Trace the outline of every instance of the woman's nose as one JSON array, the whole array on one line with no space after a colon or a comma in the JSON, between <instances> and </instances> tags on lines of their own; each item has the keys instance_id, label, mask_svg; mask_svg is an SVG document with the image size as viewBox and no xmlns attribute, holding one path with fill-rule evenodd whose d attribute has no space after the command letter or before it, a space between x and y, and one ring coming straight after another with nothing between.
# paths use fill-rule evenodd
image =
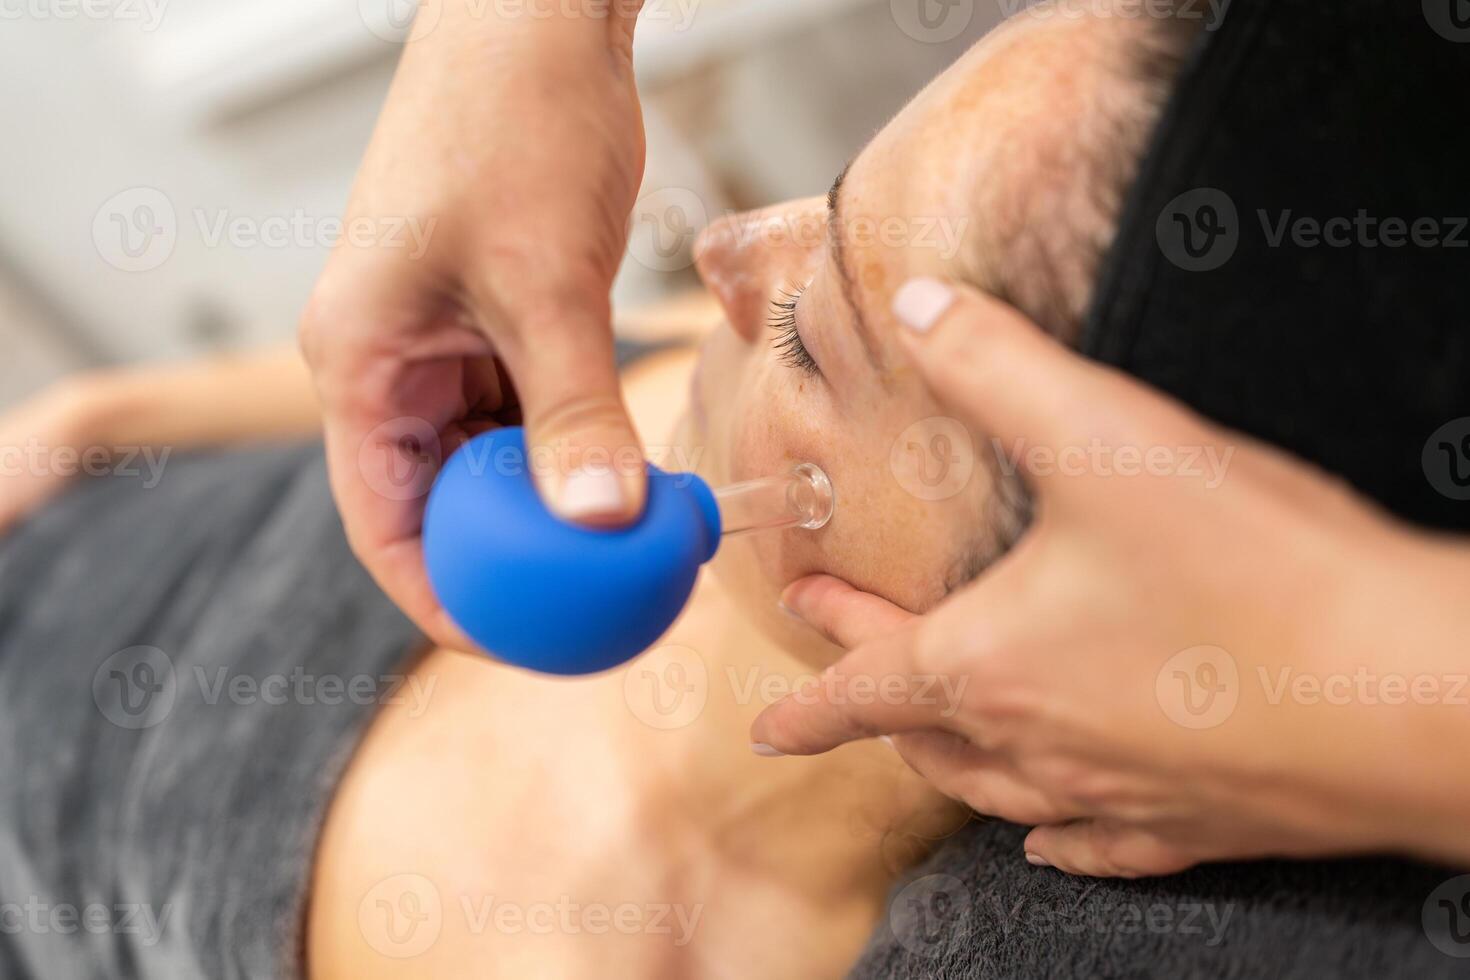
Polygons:
<instances>
[{"instance_id":1,"label":"woman's nose","mask_svg":"<svg viewBox=\"0 0 1470 980\"><path fill-rule=\"evenodd\" d=\"M695 258L701 278L721 304L734 331L749 343L758 342L768 321L771 301L783 287L805 282L815 270L814 256L820 256L825 237L824 203L816 198L774 208L728 216L708 226L695 244Z\"/></svg>"}]
</instances>

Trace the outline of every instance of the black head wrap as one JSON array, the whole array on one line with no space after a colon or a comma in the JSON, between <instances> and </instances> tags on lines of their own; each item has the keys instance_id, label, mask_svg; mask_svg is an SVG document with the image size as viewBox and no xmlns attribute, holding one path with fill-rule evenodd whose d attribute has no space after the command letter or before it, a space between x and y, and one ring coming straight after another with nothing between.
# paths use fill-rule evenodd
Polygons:
<instances>
[{"instance_id":1,"label":"black head wrap","mask_svg":"<svg viewBox=\"0 0 1470 980\"><path fill-rule=\"evenodd\" d=\"M1202 35L1159 125L1107 256L1083 337L1083 351L1141 378L1222 423L1269 440L1340 475L1402 516L1437 526L1470 529L1470 61L1470 3L1465 0L1234 0L1220 25Z\"/></svg>"},{"instance_id":2,"label":"black head wrap","mask_svg":"<svg viewBox=\"0 0 1470 980\"><path fill-rule=\"evenodd\" d=\"M1470 529L1470 367L1470 118L1470 0L1234 0L1221 26L1202 35L1159 126L1107 257L1083 337L1083 351L1164 390L1217 421L1274 442L1342 476L1405 517L1442 528ZM1130 976L1447 977L1464 975L1459 918L1447 926L1440 899L1464 895L1462 872L1388 858L1208 865L1168 878L1104 882L1036 872L1020 857L1025 830L999 821L977 821L945 842L914 878L971 898L961 914L927 920L923 946L882 926L852 975L860 980L901 977ZM1215 947L1182 929L1131 928L1125 911L1157 907L1229 910L1228 935Z\"/></svg>"}]
</instances>

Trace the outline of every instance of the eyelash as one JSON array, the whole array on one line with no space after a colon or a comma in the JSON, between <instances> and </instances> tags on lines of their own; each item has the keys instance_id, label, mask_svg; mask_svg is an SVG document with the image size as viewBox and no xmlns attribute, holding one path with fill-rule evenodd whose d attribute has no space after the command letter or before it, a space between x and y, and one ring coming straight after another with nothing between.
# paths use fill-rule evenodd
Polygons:
<instances>
[{"instance_id":1,"label":"eyelash","mask_svg":"<svg viewBox=\"0 0 1470 980\"><path fill-rule=\"evenodd\" d=\"M772 301L769 316L770 327L778 334L772 344L780 358L793 368L808 375L816 375L819 371L819 367L802 340L796 324L796 311L803 289L793 286L786 288Z\"/></svg>"}]
</instances>

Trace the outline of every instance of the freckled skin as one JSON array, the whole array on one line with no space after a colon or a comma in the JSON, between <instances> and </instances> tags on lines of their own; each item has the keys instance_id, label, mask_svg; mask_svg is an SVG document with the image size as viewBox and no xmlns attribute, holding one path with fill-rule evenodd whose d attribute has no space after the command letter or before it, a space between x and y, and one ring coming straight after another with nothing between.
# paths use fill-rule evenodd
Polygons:
<instances>
[{"instance_id":1,"label":"freckled skin","mask_svg":"<svg viewBox=\"0 0 1470 980\"><path fill-rule=\"evenodd\" d=\"M1034 19L1017 16L932 83L883 130L851 165L842 192L852 296L875 340L877 367L869 362L853 330L847 291L822 236L808 233L825 210L824 199L808 199L721 221L707 230L698 253L700 273L725 308L729 324L705 345L700 390L708 427L687 437L702 445L705 475L717 483L768 475L808 459L825 468L834 483L838 503L831 525L819 532L794 531L729 542L715 562L718 575L768 634L815 665L829 663L838 652L778 611L777 600L784 585L811 572L829 572L914 611L927 610L945 594L945 580L981 534L984 503L991 490L987 466L977 464L968 485L949 499L931 501L909 493L892 464L895 444L908 425L945 413L915 375L896 344L889 305L893 291L915 275L957 275L988 287L998 255L991 241L1023 216L1017 203L1043 150L1076 138L1080 91L1097 78L1098 59L1137 25L1121 18ZM766 325L775 291L792 282L807 283L796 312L799 334L821 368L821 376L804 378L773 351ZM941 221L966 230L954 255L916 238ZM752 222L767 230L783 220L800 232L782 237L748 233ZM973 447L986 450L983 436L972 434Z\"/></svg>"}]
</instances>

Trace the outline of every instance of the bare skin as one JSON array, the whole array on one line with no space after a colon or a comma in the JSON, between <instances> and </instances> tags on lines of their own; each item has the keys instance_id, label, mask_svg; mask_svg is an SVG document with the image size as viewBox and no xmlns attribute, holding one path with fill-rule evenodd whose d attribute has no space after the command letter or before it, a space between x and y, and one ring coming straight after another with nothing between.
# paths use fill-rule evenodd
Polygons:
<instances>
[{"instance_id":1,"label":"bare skin","mask_svg":"<svg viewBox=\"0 0 1470 980\"><path fill-rule=\"evenodd\" d=\"M763 637L714 580L705 575L684 615L655 651L626 669L583 680L549 680L439 649L426 656L414 673L440 693L419 718L405 705L384 709L340 788L323 838L314 884L310 944L314 977L481 976L841 976L870 933L893 874L965 819L905 769L887 746L873 741L813 764L772 767L750 753L739 736L766 702L760 691L782 688L810 672L801 662ZM485 924L486 901L530 912L565 898L582 908L667 908L673 935L645 928L596 935L580 925L532 935L530 926ZM364 896L399 898L422 881L393 880L407 872L432 882L442 904L442 931L432 947L412 959L394 960L385 918L358 919ZM657 360L629 377L626 389L635 424L664 419L682 402L693 357L686 353ZM687 702L676 701L676 684L697 672L701 664L707 680Z\"/></svg>"}]
</instances>

